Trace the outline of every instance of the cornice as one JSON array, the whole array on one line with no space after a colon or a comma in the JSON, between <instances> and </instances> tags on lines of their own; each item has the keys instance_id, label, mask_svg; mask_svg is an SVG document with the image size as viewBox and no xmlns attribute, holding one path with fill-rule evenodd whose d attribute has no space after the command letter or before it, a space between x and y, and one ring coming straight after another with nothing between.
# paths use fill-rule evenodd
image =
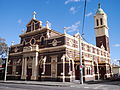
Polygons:
<instances>
[{"instance_id":1,"label":"cornice","mask_svg":"<svg viewBox=\"0 0 120 90\"><path fill-rule=\"evenodd\" d=\"M39 33L37 32L42 32L44 29L44 31L48 29L45 27L42 28L40 30L40 28L36 30L29 32L19 35L19 37L23 37L33 35Z\"/></svg>"},{"instance_id":2,"label":"cornice","mask_svg":"<svg viewBox=\"0 0 120 90\"><path fill-rule=\"evenodd\" d=\"M22 44L18 44L14 45L11 45L11 47L15 47L22 46Z\"/></svg>"}]
</instances>

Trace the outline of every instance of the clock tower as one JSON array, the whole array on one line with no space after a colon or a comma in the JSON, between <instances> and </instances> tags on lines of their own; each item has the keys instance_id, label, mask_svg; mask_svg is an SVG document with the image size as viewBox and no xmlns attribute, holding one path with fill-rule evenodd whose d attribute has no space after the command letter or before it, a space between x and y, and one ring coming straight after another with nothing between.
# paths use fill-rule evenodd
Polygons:
<instances>
[{"instance_id":1,"label":"clock tower","mask_svg":"<svg viewBox=\"0 0 120 90\"><path fill-rule=\"evenodd\" d=\"M100 2L98 5L98 8L95 16L94 17L95 22L94 20L95 24L95 26L94 30L95 28L96 38L96 46L100 48L103 47L104 47L105 50L109 52L110 52L109 43L108 27L107 22L107 15L106 14L100 6Z\"/></svg>"}]
</instances>

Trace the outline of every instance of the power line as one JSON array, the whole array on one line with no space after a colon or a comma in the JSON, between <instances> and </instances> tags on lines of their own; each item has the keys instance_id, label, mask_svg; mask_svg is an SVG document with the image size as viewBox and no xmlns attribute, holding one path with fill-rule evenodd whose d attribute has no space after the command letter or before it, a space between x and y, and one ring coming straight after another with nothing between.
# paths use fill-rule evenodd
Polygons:
<instances>
[{"instance_id":1,"label":"power line","mask_svg":"<svg viewBox=\"0 0 120 90\"><path fill-rule=\"evenodd\" d=\"M86 12L87 0L85 0L84 7L83 19L82 28L82 33L81 37L82 37L84 41L89 42L82 36L84 35L84 31L85 21L85 16Z\"/></svg>"},{"instance_id":2,"label":"power line","mask_svg":"<svg viewBox=\"0 0 120 90\"><path fill-rule=\"evenodd\" d=\"M84 35L84 30L85 18L86 10L87 0L85 0L84 7L84 12L83 17L82 30L82 35Z\"/></svg>"}]
</instances>

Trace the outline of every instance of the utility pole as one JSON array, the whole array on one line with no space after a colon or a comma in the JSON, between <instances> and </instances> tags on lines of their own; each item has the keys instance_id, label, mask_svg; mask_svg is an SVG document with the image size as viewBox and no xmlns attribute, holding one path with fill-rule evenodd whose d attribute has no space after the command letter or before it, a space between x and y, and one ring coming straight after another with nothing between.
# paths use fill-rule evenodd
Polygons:
<instances>
[{"instance_id":1,"label":"utility pole","mask_svg":"<svg viewBox=\"0 0 120 90\"><path fill-rule=\"evenodd\" d=\"M80 34L79 36L79 51L80 55L79 53L80 63L80 67L79 65L80 73L80 84L83 84L83 71L82 58L82 50L81 43L82 39Z\"/></svg>"},{"instance_id":2,"label":"utility pole","mask_svg":"<svg viewBox=\"0 0 120 90\"><path fill-rule=\"evenodd\" d=\"M80 55L79 53L80 61L80 68L79 66L80 70L80 84L83 84L83 71L82 58L82 49L81 45L82 39L81 35L79 35L79 51ZM87 0L85 0L84 7L83 22L82 25L82 35L84 35L84 31L83 33L84 29L85 20L85 16L86 10Z\"/></svg>"},{"instance_id":3,"label":"utility pole","mask_svg":"<svg viewBox=\"0 0 120 90\"><path fill-rule=\"evenodd\" d=\"M9 46L7 50L7 55L5 68L5 72L4 81L6 81L7 73L8 60L9 54Z\"/></svg>"}]
</instances>

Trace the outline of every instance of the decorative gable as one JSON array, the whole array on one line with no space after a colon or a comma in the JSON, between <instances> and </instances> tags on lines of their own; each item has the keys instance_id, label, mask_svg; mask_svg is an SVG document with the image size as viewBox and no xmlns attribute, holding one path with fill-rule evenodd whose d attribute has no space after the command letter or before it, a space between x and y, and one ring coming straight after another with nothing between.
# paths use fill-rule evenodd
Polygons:
<instances>
[{"instance_id":1,"label":"decorative gable","mask_svg":"<svg viewBox=\"0 0 120 90\"><path fill-rule=\"evenodd\" d=\"M30 32L36 30L37 30L42 27L42 22L32 18L32 19L27 25L26 24L27 30L26 32Z\"/></svg>"}]
</instances>

